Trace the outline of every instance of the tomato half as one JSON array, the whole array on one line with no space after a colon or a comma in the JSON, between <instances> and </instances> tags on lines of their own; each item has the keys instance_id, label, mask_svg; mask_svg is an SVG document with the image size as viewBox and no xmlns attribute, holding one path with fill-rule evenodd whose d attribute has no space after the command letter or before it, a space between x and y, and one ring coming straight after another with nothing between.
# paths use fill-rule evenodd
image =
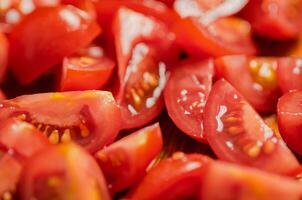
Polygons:
<instances>
[{"instance_id":1,"label":"tomato half","mask_svg":"<svg viewBox=\"0 0 302 200\"><path fill-rule=\"evenodd\" d=\"M110 199L103 175L94 159L84 150L75 144L70 143L68 144L61 144L57 146L54 146L34 155L25 165L22 174L20 188L21 198L25 200L35 199L40 200L50 200L54 199L71 200L69 199L78 200L88 199L91 200L105 200Z\"/></svg>"},{"instance_id":2,"label":"tomato half","mask_svg":"<svg viewBox=\"0 0 302 200\"><path fill-rule=\"evenodd\" d=\"M280 133L282 137L290 148L291 148L296 152L302 155L302 148L301 144L302 140L302 134L300 133L300 129L302 125L302 118L300 114L302 110L301 102L302 96L302 91L294 91L296 92L291 92L286 94L279 99L277 112L278 116L278 123L280 131Z\"/></svg>"},{"instance_id":3,"label":"tomato half","mask_svg":"<svg viewBox=\"0 0 302 200\"><path fill-rule=\"evenodd\" d=\"M298 58L290 57L283 57L285 58L280 58L278 61L277 76L279 85L283 92L285 93L291 90L301 90L302 88L302 59Z\"/></svg>"},{"instance_id":4,"label":"tomato half","mask_svg":"<svg viewBox=\"0 0 302 200\"><path fill-rule=\"evenodd\" d=\"M116 192L121 191L132 185L141 179L145 174L148 166L151 162L159 153L161 149L163 141L159 124L153 124L155 125L149 126L127 136L105 148L96 153L95 156L105 176L109 188L112 192Z\"/></svg>"},{"instance_id":5,"label":"tomato half","mask_svg":"<svg viewBox=\"0 0 302 200\"><path fill-rule=\"evenodd\" d=\"M212 81L214 74L214 65L213 60L199 61L201 60L187 60L180 64L172 71L168 82L164 92L165 103L169 115L176 125L178 127L187 134L197 140L200 141L206 142L206 138L204 136L203 121L203 117L204 107L206 103L207 97L211 89L212 85Z\"/></svg>"},{"instance_id":6,"label":"tomato half","mask_svg":"<svg viewBox=\"0 0 302 200\"><path fill-rule=\"evenodd\" d=\"M191 54L199 56L207 56L205 55L219 56L231 54L237 54L241 53L248 54L255 54L256 50L252 41L251 36L250 25L245 21L241 19L233 17L221 17L214 20L208 20L204 18L210 8L215 7L221 3L221 1L213 1L205 3L205 2L193 0L188 3L181 3L185 5L179 5L178 1L174 4L174 8L178 14L182 17L177 23L174 28L176 35L177 42L187 51ZM180 3L185 1L179 1Z\"/></svg>"},{"instance_id":7,"label":"tomato half","mask_svg":"<svg viewBox=\"0 0 302 200\"><path fill-rule=\"evenodd\" d=\"M263 120L252 107L236 89L226 81L222 79L215 83L209 95L205 109L204 120L205 131L208 142L218 157L224 160L236 163L250 166L262 169L267 171L284 174L298 166L298 161L292 153L287 147L281 138L278 138L274 131L265 124Z\"/></svg>"},{"instance_id":8,"label":"tomato half","mask_svg":"<svg viewBox=\"0 0 302 200\"><path fill-rule=\"evenodd\" d=\"M218 76L224 78L243 94L243 95L256 110L266 112L275 110L278 98L280 93L277 80L277 76L276 72L277 66L277 58L250 57L245 55L236 55L234 56L226 56L219 58L215 61L215 65Z\"/></svg>"},{"instance_id":9,"label":"tomato half","mask_svg":"<svg viewBox=\"0 0 302 200\"><path fill-rule=\"evenodd\" d=\"M21 119L34 125L46 135L51 143L56 144L63 142L74 141L83 146L90 152L94 152L100 149L105 145L110 143L114 140L120 129L120 112L111 94L112 93L101 91L85 91L81 92L46 93L42 94L24 95L11 100L2 101L1 115L0 119L5 119L8 117L16 116Z\"/></svg>"},{"instance_id":10,"label":"tomato half","mask_svg":"<svg viewBox=\"0 0 302 200\"><path fill-rule=\"evenodd\" d=\"M222 162L218 161L216 162L212 162L208 168L203 179L203 183L201 191L200 199L209 199L213 200L230 199L234 200L237 199L253 199L270 200L297 199L295 200L301 199L302 193L302 184L285 177L278 176L270 173L268 173L258 170Z\"/></svg>"},{"instance_id":11,"label":"tomato half","mask_svg":"<svg viewBox=\"0 0 302 200\"><path fill-rule=\"evenodd\" d=\"M163 107L163 100L162 95L166 82L166 72L169 65L176 57L174 53L175 50L172 46L174 39L173 34L169 38L169 32L165 25L156 19L126 8L121 8L118 12L115 20L114 27L116 52L118 60L118 72L120 84L119 91L117 95L117 101L121 107L122 116L124 129L139 127L147 123L156 117L161 111Z\"/></svg>"},{"instance_id":12,"label":"tomato half","mask_svg":"<svg viewBox=\"0 0 302 200\"><path fill-rule=\"evenodd\" d=\"M5 35L4 34L0 32L0 82L2 82L7 68L8 58L8 52L9 44L7 39Z\"/></svg>"},{"instance_id":13,"label":"tomato half","mask_svg":"<svg viewBox=\"0 0 302 200\"><path fill-rule=\"evenodd\" d=\"M27 84L36 79L56 64L57 64L66 56L68 56L74 53L80 48L82 48L87 45L100 33L100 29L96 22L90 18L88 14L83 11L72 6L62 6L60 7L45 7L36 9L34 12L26 16L13 30L10 36L10 65L14 74L20 83Z\"/></svg>"},{"instance_id":14,"label":"tomato half","mask_svg":"<svg viewBox=\"0 0 302 200\"><path fill-rule=\"evenodd\" d=\"M172 154L172 157L162 161L156 166L152 169L151 169L140 183L132 192L130 195L130 199L136 200L145 199L145 200L162 199L170 200L177 199L196 199L198 196L200 188L202 183L201 180L205 174L208 166L211 161L211 159L207 157L200 154L190 154L186 155L180 152Z\"/></svg>"},{"instance_id":15,"label":"tomato half","mask_svg":"<svg viewBox=\"0 0 302 200\"><path fill-rule=\"evenodd\" d=\"M302 19L302 1L298 0L251 0L242 12L242 16L250 22L254 31L258 34L265 37L272 39L284 40L285 39L291 39L297 37L300 30Z\"/></svg>"},{"instance_id":16,"label":"tomato half","mask_svg":"<svg viewBox=\"0 0 302 200\"><path fill-rule=\"evenodd\" d=\"M83 90L98 89L103 87L108 81L113 71L115 64L113 61L105 56L102 48L98 46L90 46L81 50L77 53L71 56L64 58L62 69L61 73L59 74L60 78L60 84L59 89L60 91Z\"/></svg>"}]
</instances>

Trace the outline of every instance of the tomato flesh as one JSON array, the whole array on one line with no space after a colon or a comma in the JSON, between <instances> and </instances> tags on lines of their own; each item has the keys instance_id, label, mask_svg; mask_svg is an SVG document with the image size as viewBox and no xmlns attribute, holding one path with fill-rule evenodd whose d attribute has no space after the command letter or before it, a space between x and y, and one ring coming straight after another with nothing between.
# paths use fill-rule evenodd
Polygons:
<instances>
[{"instance_id":1,"label":"tomato flesh","mask_svg":"<svg viewBox=\"0 0 302 200\"><path fill-rule=\"evenodd\" d=\"M274 111L276 107L277 101L280 93L278 84L277 79L277 58L251 57L244 55L235 55L233 56L226 56L219 58L215 61L215 65L217 73L219 78L225 78L229 82L244 95L244 96L255 109L259 111L266 112Z\"/></svg>"},{"instance_id":2,"label":"tomato flesh","mask_svg":"<svg viewBox=\"0 0 302 200\"><path fill-rule=\"evenodd\" d=\"M100 29L96 22L90 18L88 14L70 5L69 6L53 7L45 7L36 9L34 12L26 16L13 30L10 37L10 63L13 73L21 84L29 84L62 60L66 56L68 56L74 53L79 49L87 45L100 33ZM40 23L42 22L46 29L41 29Z\"/></svg>"},{"instance_id":3,"label":"tomato flesh","mask_svg":"<svg viewBox=\"0 0 302 200\"><path fill-rule=\"evenodd\" d=\"M100 151L95 154L95 156L104 174L108 184L108 186L112 192L116 192L121 191L126 188L132 185L139 180L145 175L147 167L150 163L160 151L163 143L160 129L159 124L154 124L156 125L149 126L127 136Z\"/></svg>"},{"instance_id":4,"label":"tomato flesh","mask_svg":"<svg viewBox=\"0 0 302 200\"><path fill-rule=\"evenodd\" d=\"M295 157L285 144L282 139L277 137L273 130L266 125L262 119L252 107L236 89L226 81L222 79L215 83L210 93L205 109L204 123L205 127L205 131L208 142L218 157L224 160L236 163L255 167L264 170L276 173L284 174L298 166L299 163Z\"/></svg>"},{"instance_id":5,"label":"tomato flesh","mask_svg":"<svg viewBox=\"0 0 302 200\"><path fill-rule=\"evenodd\" d=\"M3 81L7 66L8 62L8 51L9 45L8 41L6 37L3 33L0 32L0 82L2 82Z\"/></svg>"},{"instance_id":6,"label":"tomato flesh","mask_svg":"<svg viewBox=\"0 0 302 200\"><path fill-rule=\"evenodd\" d=\"M202 61L194 60L187 60L180 64L177 68L172 71L169 80L165 89L164 95L166 107L169 115L178 127L187 134L196 140L206 142L206 138L204 136L203 121L203 117L204 107L206 103L207 97L211 89L213 76L214 76L214 67L213 60Z\"/></svg>"},{"instance_id":7,"label":"tomato flesh","mask_svg":"<svg viewBox=\"0 0 302 200\"><path fill-rule=\"evenodd\" d=\"M2 120L11 117L16 117L34 125L46 135L51 143L56 144L64 142L74 141L83 146L92 153L100 149L105 145L111 143L117 135L120 128L120 112L110 92L87 90L89 91L77 92L49 93L28 95L21 96L11 100L6 100L2 102L1 114L0 119Z\"/></svg>"}]
</instances>

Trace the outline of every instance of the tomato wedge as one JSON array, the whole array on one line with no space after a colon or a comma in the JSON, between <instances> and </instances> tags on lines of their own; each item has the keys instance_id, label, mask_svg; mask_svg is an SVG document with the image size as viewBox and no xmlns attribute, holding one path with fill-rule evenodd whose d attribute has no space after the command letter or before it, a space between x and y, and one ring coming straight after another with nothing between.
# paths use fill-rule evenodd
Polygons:
<instances>
[{"instance_id":1,"label":"tomato wedge","mask_svg":"<svg viewBox=\"0 0 302 200\"><path fill-rule=\"evenodd\" d=\"M64 58L62 69L61 73L59 74L60 78L60 82L59 91L85 90L98 89L103 87L108 81L114 69L115 63L110 59L105 56L101 47L97 46L90 46L86 48L71 56Z\"/></svg>"},{"instance_id":2,"label":"tomato wedge","mask_svg":"<svg viewBox=\"0 0 302 200\"><path fill-rule=\"evenodd\" d=\"M42 200L47 200L58 199L67 200L71 199L76 200L81 200L85 199L94 200L106 200L110 199L103 175L94 159L85 151L75 144L70 143L68 144L61 144L47 149L35 155L25 164L21 179L20 190L22 199L27 200L33 199Z\"/></svg>"},{"instance_id":3,"label":"tomato wedge","mask_svg":"<svg viewBox=\"0 0 302 200\"><path fill-rule=\"evenodd\" d=\"M285 144L282 139L277 137L272 129L268 127L252 107L236 89L226 81L222 79L215 83L209 95L205 109L204 120L205 131L208 142L218 157L224 160L254 167L271 172L284 174L295 168L299 165L298 161Z\"/></svg>"},{"instance_id":4,"label":"tomato wedge","mask_svg":"<svg viewBox=\"0 0 302 200\"><path fill-rule=\"evenodd\" d=\"M3 81L7 66L8 60L8 51L9 45L8 41L6 37L3 33L0 32L0 82L2 82Z\"/></svg>"},{"instance_id":5,"label":"tomato wedge","mask_svg":"<svg viewBox=\"0 0 302 200\"><path fill-rule=\"evenodd\" d=\"M121 139L96 153L95 156L105 176L109 188L112 192L116 192L121 191L132 185L141 179L145 175L147 167L151 162L159 153L161 149L163 141L162 140L161 131L158 123L142 129Z\"/></svg>"},{"instance_id":6,"label":"tomato wedge","mask_svg":"<svg viewBox=\"0 0 302 200\"><path fill-rule=\"evenodd\" d=\"M182 1L176 1L174 8L178 14L183 18L175 25L174 30L177 36L176 41L187 51L192 55L203 56L219 56L231 54L237 54L241 53L248 54L255 54L256 50L252 41L250 27L246 21L235 17L214 17L216 15L211 16L209 20L206 16L207 12L212 7L217 7L222 1L213 1L206 3L201 3L202 1L194 0L187 4ZM212 20L213 16L215 20Z\"/></svg>"},{"instance_id":7,"label":"tomato wedge","mask_svg":"<svg viewBox=\"0 0 302 200\"><path fill-rule=\"evenodd\" d=\"M280 58L278 61L277 76L279 85L283 92L285 93L291 90L301 90L302 88L302 59L298 58L290 57L283 57L285 58Z\"/></svg>"},{"instance_id":8,"label":"tomato wedge","mask_svg":"<svg viewBox=\"0 0 302 200\"><path fill-rule=\"evenodd\" d=\"M254 31L258 34L267 38L280 40L291 39L297 37L299 33L302 20L302 2L298 0L277 0L251 0L242 12L242 16L250 22Z\"/></svg>"},{"instance_id":9,"label":"tomato wedge","mask_svg":"<svg viewBox=\"0 0 302 200\"><path fill-rule=\"evenodd\" d=\"M273 200L293 199L297 200L301 198L302 194L302 184L285 177L278 176L273 174L267 173L259 170L230 164L219 161L215 162L212 162L208 168L202 181L203 182L201 192L200 199L209 199L213 200L226 199L255 199L268 200L275 199ZM217 190L219 187L219 193Z\"/></svg>"},{"instance_id":10,"label":"tomato wedge","mask_svg":"<svg viewBox=\"0 0 302 200\"><path fill-rule=\"evenodd\" d=\"M174 39L173 35L169 38L169 32L164 24L152 17L150 17L127 8L121 8L118 12L115 20L114 27L116 49L118 60L118 72L120 84L119 91L117 95L117 101L121 107L122 116L124 129L139 127L149 122L159 114L163 108L163 100L162 95L166 82L166 72L169 65L176 57L172 46Z\"/></svg>"},{"instance_id":11,"label":"tomato wedge","mask_svg":"<svg viewBox=\"0 0 302 200\"><path fill-rule=\"evenodd\" d=\"M169 115L176 125L180 129L191 137L199 141L207 142L204 136L203 121L203 117L204 107L206 103L207 97L211 89L212 85L212 81L214 74L214 64L212 59L204 61L196 60L187 60L183 62L172 71L168 82L164 92L165 103Z\"/></svg>"},{"instance_id":12,"label":"tomato wedge","mask_svg":"<svg viewBox=\"0 0 302 200\"><path fill-rule=\"evenodd\" d=\"M79 49L87 45L100 33L100 29L96 22L90 18L88 14L81 10L69 5L70 6L50 7L37 8L34 12L26 16L13 30L10 37L10 65L15 76L21 84L29 84L62 60L64 56L68 56L74 53ZM41 29L41 22L43 22L43 26Z\"/></svg>"},{"instance_id":13,"label":"tomato wedge","mask_svg":"<svg viewBox=\"0 0 302 200\"><path fill-rule=\"evenodd\" d=\"M218 76L224 78L243 94L243 95L256 110L264 112L274 111L276 107L277 101L280 93L277 80L277 76L276 72L277 68L277 58L251 57L244 55L235 55L233 56L226 56L219 58L215 61L215 65Z\"/></svg>"},{"instance_id":14,"label":"tomato wedge","mask_svg":"<svg viewBox=\"0 0 302 200\"><path fill-rule=\"evenodd\" d=\"M165 199L169 200L176 199L197 199L201 185L202 184L201 179L205 174L206 170L208 166L211 161L211 159L207 157L200 154L190 154L186 155L180 152L172 154L172 157L162 161L156 166L152 169L151 169L140 183L132 192L130 195L130 199L137 200L143 199L147 200L158 199Z\"/></svg>"},{"instance_id":15,"label":"tomato wedge","mask_svg":"<svg viewBox=\"0 0 302 200\"><path fill-rule=\"evenodd\" d=\"M82 92L46 93L42 94L24 95L11 100L2 101L0 120L16 116L21 119L34 125L46 135L51 143L56 144L63 142L74 141L83 146L92 153L100 149L105 145L110 143L114 140L120 129L120 112L110 92L100 91L84 91Z\"/></svg>"},{"instance_id":16,"label":"tomato wedge","mask_svg":"<svg viewBox=\"0 0 302 200\"><path fill-rule=\"evenodd\" d=\"M294 91L296 92L291 92L286 94L279 99L277 112L278 116L278 123L281 135L289 147L299 154L302 155L302 149L301 145L302 139L302 133L301 135L300 130L302 123L302 118L300 114L302 110L301 103L302 95L302 91Z\"/></svg>"}]
</instances>

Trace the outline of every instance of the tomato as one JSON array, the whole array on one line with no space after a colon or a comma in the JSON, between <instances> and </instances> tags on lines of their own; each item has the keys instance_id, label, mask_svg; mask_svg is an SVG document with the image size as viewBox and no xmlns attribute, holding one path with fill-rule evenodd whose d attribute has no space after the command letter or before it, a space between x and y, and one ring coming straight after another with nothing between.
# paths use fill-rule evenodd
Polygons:
<instances>
[{"instance_id":1,"label":"tomato","mask_svg":"<svg viewBox=\"0 0 302 200\"><path fill-rule=\"evenodd\" d=\"M144 128L117 141L111 145L101 150L95 154L95 156L101 168L104 173L109 188L112 192L116 192L121 191L132 185L139 180L145 175L146 170L148 166L155 157L160 151L163 143L160 129L159 124L155 124Z\"/></svg>"},{"instance_id":2,"label":"tomato","mask_svg":"<svg viewBox=\"0 0 302 200\"><path fill-rule=\"evenodd\" d=\"M68 144L61 144L47 149L35 155L25 164L21 179L20 190L22 199L27 200L33 199L42 200L59 199L66 200L70 199L79 200L87 199L92 200L105 200L110 199L106 186L106 185L103 175L94 159L86 152L75 144L70 143Z\"/></svg>"},{"instance_id":3,"label":"tomato","mask_svg":"<svg viewBox=\"0 0 302 200\"><path fill-rule=\"evenodd\" d=\"M56 144L63 142L74 141L83 146L92 153L100 149L105 145L110 143L114 140L120 129L120 112L110 92L96 91L91 91L75 92L51 93L37 94L20 96L14 99L2 101L0 120L13 116L16 116L21 119L34 125L46 135L51 143Z\"/></svg>"},{"instance_id":4,"label":"tomato","mask_svg":"<svg viewBox=\"0 0 302 200\"><path fill-rule=\"evenodd\" d=\"M277 76L280 87L284 93L285 93L291 90L301 90L302 88L302 59L298 58L290 57L279 58L278 63Z\"/></svg>"},{"instance_id":5,"label":"tomato","mask_svg":"<svg viewBox=\"0 0 302 200\"><path fill-rule=\"evenodd\" d=\"M250 25L244 20L234 17L217 18L216 20L209 19L204 17L211 6L215 7L220 2L214 1L208 4L199 3L195 0L188 4L183 1L176 1L174 7L177 13L182 17L175 26L174 29L177 41L183 48L191 54L199 56L211 55L214 56L220 56L230 54L237 54L241 53L248 54L255 54L256 50L251 38ZM212 16L216 19L215 15Z\"/></svg>"},{"instance_id":6,"label":"tomato","mask_svg":"<svg viewBox=\"0 0 302 200\"><path fill-rule=\"evenodd\" d=\"M300 134L300 130L302 123L302 119L300 115L301 109L302 109L301 104L302 92L300 91L296 91L294 92L290 92L286 94L279 99L277 110L278 118L278 123L280 131L282 137L290 148L299 154L302 155L302 149L301 145L302 139L302 134Z\"/></svg>"},{"instance_id":7,"label":"tomato","mask_svg":"<svg viewBox=\"0 0 302 200\"><path fill-rule=\"evenodd\" d=\"M103 87L108 81L113 71L115 64L113 61L105 56L101 47L97 46L90 46L86 48L71 56L64 58L62 69L61 73L59 74L60 78L60 84L59 89L60 91L77 90L81 90L98 89Z\"/></svg>"},{"instance_id":8,"label":"tomato","mask_svg":"<svg viewBox=\"0 0 302 200\"><path fill-rule=\"evenodd\" d=\"M163 100L162 95L166 82L166 72L169 65L176 56L174 56L174 49L172 46L174 39L173 35L169 36L169 32L165 26L159 21L154 18L150 17L126 8L121 8L118 12L114 23L114 27L116 52L118 60L118 72L120 84L119 91L117 95L117 101L121 107L122 116L124 129L139 127L147 123L156 117L161 111L163 107Z\"/></svg>"},{"instance_id":9,"label":"tomato","mask_svg":"<svg viewBox=\"0 0 302 200\"><path fill-rule=\"evenodd\" d=\"M297 37L300 30L300 26L302 21L302 1L298 0L251 0L242 12L242 16L250 22L254 31L258 34L262 36L266 37L270 39L275 39L279 40L290 39Z\"/></svg>"},{"instance_id":10,"label":"tomato","mask_svg":"<svg viewBox=\"0 0 302 200\"><path fill-rule=\"evenodd\" d=\"M13 73L21 84L29 84L62 60L66 56L68 56L74 53L79 49L87 45L100 33L100 29L96 22L90 18L88 14L72 6L63 6L59 7L45 7L36 9L34 12L26 16L13 30L11 34L10 41L11 46L10 51L10 63ZM41 29L41 22L43 22L43 26Z\"/></svg>"},{"instance_id":11,"label":"tomato","mask_svg":"<svg viewBox=\"0 0 302 200\"><path fill-rule=\"evenodd\" d=\"M296 180L301 182L302 180L302 166L299 166L299 167L295 169L286 175L288 175L290 177L294 178Z\"/></svg>"},{"instance_id":12,"label":"tomato","mask_svg":"<svg viewBox=\"0 0 302 200\"><path fill-rule=\"evenodd\" d=\"M297 200L301 198L302 194L302 184L294 181L288 178L283 177L268 173L258 170L222 162L218 161L216 162L212 162L208 168L203 179L202 178L203 183L200 195L200 199L209 199L213 200L224 199L255 199L268 200L275 199L273 200L293 199Z\"/></svg>"},{"instance_id":13,"label":"tomato","mask_svg":"<svg viewBox=\"0 0 302 200\"><path fill-rule=\"evenodd\" d=\"M205 131L208 142L218 157L224 160L254 167L271 172L283 174L298 166L298 161L285 144L282 139L277 137L273 130L266 125L262 119L240 93L226 81L222 79L215 83L209 95L205 109L204 120Z\"/></svg>"},{"instance_id":14,"label":"tomato","mask_svg":"<svg viewBox=\"0 0 302 200\"><path fill-rule=\"evenodd\" d=\"M206 101L208 95L211 89L212 83L212 79L214 75L214 67L213 60L199 61L201 60L187 60L182 63L176 68L172 71L164 93L166 107L169 115L178 127L184 132L196 140L206 142L204 135L203 122L203 111Z\"/></svg>"},{"instance_id":15,"label":"tomato","mask_svg":"<svg viewBox=\"0 0 302 200\"><path fill-rule=\"evenodd\" d=\"M90 14L90 16L94 19L96 19L96 11L93 1L89 0L61 0L61 3L64 4L69 5L67 4L73 5L85 11Z\"/></svg>"},{"instance_id":16,"label":"tomato","mask_svg":"<svg viewBox=\"0 0 302 200\"><path fill-rule=\"evenodd\" d=\"M201 179L205 174L207 168L211 160L207 157L200 154L192 154L186 155L180 152L178 152L173 154L171 158L161 161L158 165L151 169L140 183L132 192L130 196L132 200L138 200L143 199L147 200L158 199L164 199L168 200L177 199L194 199L198 196L199 190L202 184Z\"/></svg>"},{"instance_id":17,"label":"tomato","mask_svg":"<svg viewBox=\"0 0 302 200\"><path fill-rule=\"evenodd\" d=\"M0 32L0 82L2 82L3 81L7 66L8 58L8 51L9 45L8 41L6 37L3 33Z\"/></svg>"},{"instance_id":18,"label":"tomato","mask_svg":"<svg viewBox=\"0 0 302 200\"><path fill-rule=\"evenodd\" d=\"M218 76L224 78L231 83L234 87L240 91L253 107L259 111L265 112L274 111L276 106L280 91L278 85L276 72L277 66L277 58L252 57L241 55L236 55L234 56L226 56L219 58L215 61Z\"/></svg>"}]
</instances>

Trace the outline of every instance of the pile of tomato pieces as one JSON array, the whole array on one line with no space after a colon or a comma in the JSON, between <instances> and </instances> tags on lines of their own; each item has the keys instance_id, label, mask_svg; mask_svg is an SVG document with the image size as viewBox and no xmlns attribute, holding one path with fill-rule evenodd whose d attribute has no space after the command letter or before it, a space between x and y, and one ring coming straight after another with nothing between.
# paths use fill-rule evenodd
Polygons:
<instances>
[{"instance_id":1,"label":"pile of tomato pieces","mask_svg":"<svg viewBox=\"0 0 302 200\"><path fill-rule=\"evenodd\" d=\"M302 30L302 0L104 0L0 0L0 200L84 200L131 199L135 200L176 199L222 200L232 199L297 200L302 198L302 133Z\"/></svg>"}]
</instances>

